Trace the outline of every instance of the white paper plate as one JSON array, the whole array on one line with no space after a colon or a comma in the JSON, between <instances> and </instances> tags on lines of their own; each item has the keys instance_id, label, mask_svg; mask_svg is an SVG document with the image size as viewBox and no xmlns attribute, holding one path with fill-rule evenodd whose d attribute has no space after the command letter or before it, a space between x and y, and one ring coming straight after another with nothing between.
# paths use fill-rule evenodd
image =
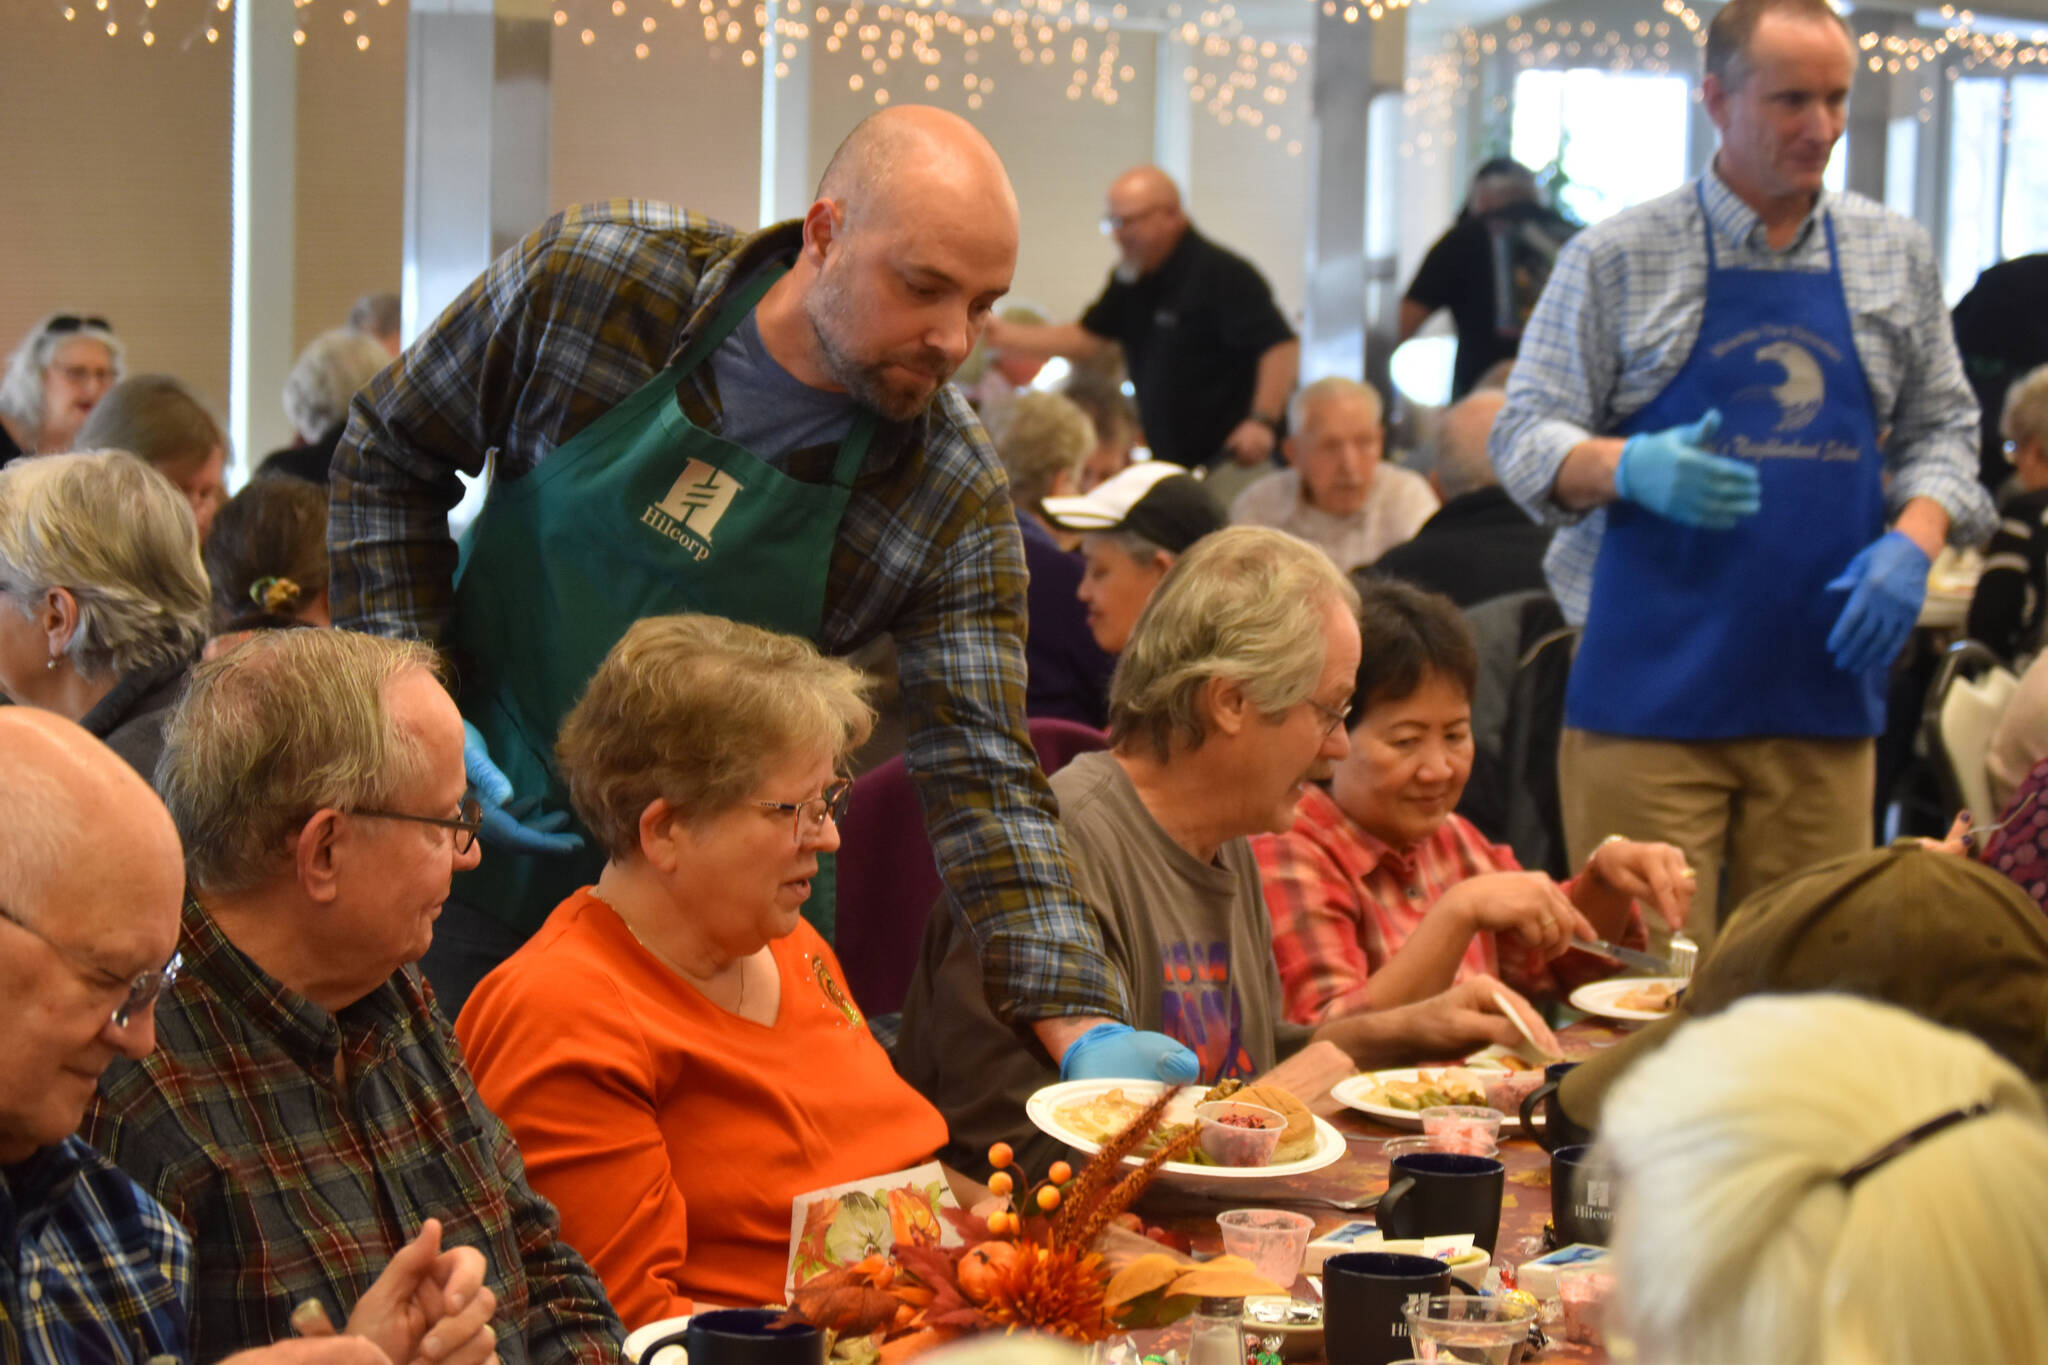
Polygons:
<instances>
[{"instance_id":1,"label":"white paper plate","mask_svg":"<svg viewBox=\"0 0 2048 1365\"><path fill-rule=\"evenodd\" d=\"M1585 984L1570 994L1569 1003L1582 1012L1602 1018L1628 1022L1651 1022L1669 1017L1673 1011L1651 1011L1623 1008L1614 1003L1619 997L1633 991L1660 984L1678 988L1686 985L1686 979L1674 977L1623 977Z\"/></svg>"},{"instance_id":2,"label":"white paper plate","mask_svg":"<svg viewBox=\"0 0 2048 1365\"><path fill-rule=\"evenodd\" d=\"M624 1344L625 1359L635 1365L687 1365L687 1354L679 1343L665 1348L652 1360L641 1362L642 1354L656 1342L668 1336L683 1332L692 1318L688 1314L657 1321L640 1328L627 1335Z\"/></svg>"},{"instance_id":3,"label":"white paper plate","mask_svg":"<svg viewBox=\"0 0 2048 1365\"><path fill-rule=\"evenodd\" d=\"M1337 1083L1331 1090L1331 1096L1353 1110L1366 1114L1389 1126L1416 1131L1421 1129L1420 1111L1403 1109L1368 1101L1364 1096L1388 1082L1417 1080L1420 1070L1440 1071L1448 1068L1438 1066L1422 1068L1399 1068L1360 1073ZM1518 1113L1504 1110L1502 1133L1518 1132L1521 1126ZM1504 1073L1504 1068L1472 1065L1468 1063L1461 1068L1483 1076ZM1538 1126L1542 1126L1543 1118L1540 1112L1536 1116Z\"/></svg>"},{"instance_id":4,"label":"white paper plate","mask_svg":"<svg viewBox=\"0 0 2048 1365\"><path fill-rule=\"evenodd\" d=\"M1161 1181L1185 1188L1224 1187L1236 1192L1248 1183L1308 1173L1329 1166L1345 1155L1345 1138L1323 1118L1316 1117L1317 1144L1308 1156L1296 1161L1260 1167L1222 1167L1168 1161L1160 1168ZM1093 1155L1100 1145L1065 1126L1055 1117L1058 1108L1085 1101L1116 1088L1137 1100L1148 1101L1158 1095L1162 1083L1137 1080L1098 1079L1063 1082L1042 1088L1027 1100L1026 1115L1039 1130L1079 1151ZM1184 1087L1167 1111L1166 1122L1193 1122L1193 1107L1207 1090L1203 1086ZM1134 1167L1142 1164L1143 1158L1130 1155L1123 1164Z\"/></svg>"}]
</instances>

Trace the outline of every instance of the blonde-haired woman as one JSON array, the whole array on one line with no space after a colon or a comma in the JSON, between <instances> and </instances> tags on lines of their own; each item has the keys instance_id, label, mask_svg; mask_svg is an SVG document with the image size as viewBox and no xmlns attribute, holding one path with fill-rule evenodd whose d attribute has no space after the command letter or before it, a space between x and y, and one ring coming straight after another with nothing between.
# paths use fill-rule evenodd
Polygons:
<instances>
[{"instance_id":1,"label":"blonde-haired woman","mask_svg":"<svg viewBox=\"0 0 2048 1365\"><path fill-rule=\"evenodd\" d=\"M131 455L108 452L43 456L0 467L0 640L0 691L15 703L46 708L79 722L151 779L162 748L163 725L208 632L209 601L194 520L179 490Z\"/></svg>"},{"instance_id":2,"label":"blonde-haired woman","mask_svg":"<svg viewBox=\"0 0 2048 1365\"><path fill-rule=\"evenodd\" d=\"M692 1311L692 1300L747 1305L781 1298L794 1195L920 1163L946 1140L944 1121L895 1071L849 996L832 949L799 915L822 855L835 849L847 788L839 767L872 724L857 672L799 639L718 618L690 615L642 619L615 646L566 720L556 749L577 812L610 856L598 883L569 897L526 945L480 983L456 1025L481 1093L517 1136L532 1184L560 1207L564 1239L584 1253L629 1327Z\"/></svg>"},{"instance_id":3,"label":"blonde-haired woman","mask_svg":"<svg viewBox=\"0 0 2048 1365\"><path fill-rule=\"evenodd\" d=\"M1758 996L1685 1026L1617 1083L1601 1110L1602 1155L1618 1178L1615 1244L1619 1326L1647 1365L1746 1360L1851 1362L2038 1361L2048 1355L2048 1139L2041 1099L2020 1071L1978 1041L1896 1008L1849 995Z\"/></svg>"}]
</instances>

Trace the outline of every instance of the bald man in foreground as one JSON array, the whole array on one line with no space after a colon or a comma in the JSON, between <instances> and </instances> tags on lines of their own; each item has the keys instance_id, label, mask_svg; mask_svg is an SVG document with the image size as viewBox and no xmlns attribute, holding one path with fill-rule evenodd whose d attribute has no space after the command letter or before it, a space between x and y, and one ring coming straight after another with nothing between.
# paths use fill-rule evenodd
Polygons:
<instances>
[{"instance_id":1,"label":"bald man in foreground","mask_svg":"<svg viewBox=\"0 0 2048 1365\"><path fill-rule=\"evenodd\" d=\"M1274 302L1270 286L1254 265L1196 232L1183 209L1178 186L1157 166L1142 166L1119 175L1108 191L1103 227L1114 239L1121 258L1103 292L1076 323L1046 326L997 323L990 330L990 345L1086 358L1114 341L1124 347L1146 438L1154 456L1192 469L1214 464L1218 502L1227 507L1238 490L1268 470L1298 370L1299 343Z\"/></svg>"},{"instance_id":2,"label":"bald man in foreground","mask_svg":"<svg viewBox=\"0 0 2048 1365\"><path fill-rule=\"evenodd\" d=\"M887 631L895 640L915 773L940 871L980 950L990 1003L1075 1075L1193 1075L1193 1055L1165 1038L1122 1029L1127 1006L1094 921L1076 896L1051 797L1024 728L1025 562L1000 463L970 409L946 381L976 342L1011 280L1018 244L1017 202L998 157L972 126L944 111L905 105L869 117L838 148L804 217L747 235L670 205L622 201L567 210L506 254L357 399L334 463L330 533L335 624L437 642L457 659L470 781L485 808L483 864L459 876L423 966L451 1018L481 976L520 945L562 898L595 879L603 854L577 831L549 754L560 722L607 651L642 615L706 612L805 637L840 655ZM495 449L495 486L458 552L444 519L461 492L454 473L479 474ZM831 875L822 866L805 908L831 936Z\"/></svg>"}]
</instances>

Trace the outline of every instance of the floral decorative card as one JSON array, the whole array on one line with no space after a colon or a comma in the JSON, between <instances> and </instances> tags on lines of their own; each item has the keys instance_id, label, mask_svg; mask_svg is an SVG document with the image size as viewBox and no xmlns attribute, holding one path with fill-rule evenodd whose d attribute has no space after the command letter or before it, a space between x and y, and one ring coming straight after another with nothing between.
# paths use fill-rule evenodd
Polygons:
<instances>
[{"instance_id":1,"label":"floral decorative card","mask_svg":"<svg viewBox=\"0 0 2048 1365\"><path fill-rule=\"evenodd\" d=\"M962 1245L963 1239L938 1210L960 1208L937 1161L919 1167L802 1194L793 1201L790 1263L785 1285L786 1294L826 1271L858 1263L872 1254L886 1258L897 1244L933 1247Z\"/></svg>"}]
</instances>

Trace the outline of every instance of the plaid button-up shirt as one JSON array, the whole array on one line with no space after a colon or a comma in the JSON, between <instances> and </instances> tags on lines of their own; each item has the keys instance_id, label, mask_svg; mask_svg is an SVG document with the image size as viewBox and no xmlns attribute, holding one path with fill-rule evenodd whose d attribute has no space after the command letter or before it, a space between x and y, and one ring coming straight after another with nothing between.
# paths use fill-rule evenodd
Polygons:
<instances>
[{"instance_id":1,"label":"plaid button-up shirt","mask_svg":"<svg viewBox=\"0 0 2048 1365\"><path fill-rule=\"evenodd\" d=\"M504 255L395 363L358 396L333 466L330 535L335 623L386 635L442 640L452 613L456 550L445 517L462 492L455 471L480 474L495 451L494 478L518 478L665 368L760 266L796 254L801 226L789 222L746 236L677 207L620 200L563 212ZM842 654L886 631L894 637L909 729L908 765L919 783L936 863L979 948L990 998L1003 1016L1023 1021L1079 1014L1127 1015L1124 993L1104 957L1098 926L1077 897L1051 797L1025 732L1025 564L1005 478L988 440L957 390L946 385L924 414L877 428L830 555L820 647ZM679 385L678 402L693 423L718 432L722 410L711 365L700 366ZM828 483L836 444L793 451L776 463L799 480Z\"/></svg>"},{"instance_id":2,"label":"plaid button-up shirt","mask_svg":"<svg viewBox=\"0 0 2048 1365\"><path fill-rule=\"evenodd\" d=\"M0 1361L7 1365L139 1365L157 1356L187 1356L186 1300L191 1288L190 1240L163 1208L83 1141L74 1137L13 1167L0 1168Z\"/></svg>"},{"instance_id":3,"label":"plaid button-up shirt","mask_svg":"<svg viewBox=\"0 0 2048 1365\"><path fill-rule=\"evenodd\" d=\"M183 974L156 1005L157 1050L143 1062L119 1061L104 1076L82 1133L170 1210L194 1235L196 1285L191 1307L193 1359L203 1362L291 1336L290 1310L308 1297L320 1300L332 1322L341 1324L393 1255L429 1216L443 1221L443 1246L474 1245L489 1263L486 1281L497 1296L497 1353L506 1364L618 1361L623 1330L582 1256L560 1241L555 1209L529 1188L513 1138L478 1096L453 1036L416 972L409 968L335 1015L265 975L193 904L182 924Z\"/></svg>"},{"instance_id":4,"label":"plaid button-up shirt","mask_svg":"<svg viewBox=\"0 0 2048 1365\"><path fill-rule=\"evenodd\" d=\"M1297 804L1295 821L1288 832L1251 838L1273 927L1273 943L1290 1021L1312 1024L1372 1007L1371 973L1385 966L1447 891L1474 876L1522 870L1510 848L1492 843L1459 814L1450 814L1430 837L1411 849L1396 851L1349 818L1325 791L1312 785ZM1496 976L1532 999L1555 998L1584 982L1613 974L1611 962L1574 950L1548 962L1530 945L1484 931L1474 934L1455 973L1455 980L1479 973ZM1623 945L1646 947L1648 934L1639 910L1633 910Z\"/></svg>"}]
</instances>

